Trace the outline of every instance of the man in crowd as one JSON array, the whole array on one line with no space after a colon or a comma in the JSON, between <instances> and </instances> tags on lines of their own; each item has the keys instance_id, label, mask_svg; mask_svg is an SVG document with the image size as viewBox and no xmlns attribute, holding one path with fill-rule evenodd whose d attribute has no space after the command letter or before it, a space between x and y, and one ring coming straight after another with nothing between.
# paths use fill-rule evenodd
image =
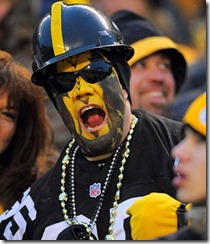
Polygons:
<instances>
[{"instance_id":1,"label":"man in crowd","mask_svg":"<svg viewBox=\"0 0 210 244\"><path fill-rule=\"evenodd\" d=\"M180 132L183 124L145 111L131 111L131 100L129 90L130 68L127 62L133 55L133 48L126 44L121 34L112 21L100 12L89 6L80 4L69 5L59 1L52 5L51 12L41 20L35 28L33 36L33 74L32 81L36 84L44 87L71 134L73 138L63 150L54 168L27 190L22 198L9 210L0 217L0 239L15 240L95 240L131 240L130 218L126 211L137 199L152 192L162 192L174 197L177 191L171 181L173 177L173 160L170 154L171 149L180 141Z\"/></svg>"},{"instance_id":2,"label":"man in crowd","mask_svg":"<svg viewBox=\"0 0 210 244\"><path fill-rule=\"evenodd\" d=\"M176 96L185 80L187 64L184 57L178 48L177 44L172 40L164 35L147 19L129 10L119 10L112 15L112 19L117 25L127 42L134 48L135 52L134 56L128 61L131 68L130 92L132 103L132 109L145 109L163 116L170 117L171 115L171 106Z\"/></svg>"}]
</instances>

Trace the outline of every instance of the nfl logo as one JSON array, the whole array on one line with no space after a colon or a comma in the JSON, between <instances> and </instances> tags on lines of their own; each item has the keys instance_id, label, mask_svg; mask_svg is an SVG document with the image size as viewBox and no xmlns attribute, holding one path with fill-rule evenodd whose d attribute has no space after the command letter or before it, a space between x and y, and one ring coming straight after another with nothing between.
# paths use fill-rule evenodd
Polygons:
<instances>
[{"instance_id":1,"label":"nfl logo","mask_svg":"<svg viewBox=\"0 0 210 244\"><path fill-rule=\"evenodd\" d=\"M95 198L101 194L101 183L95 183L92 185L90 185L89 192L89 196L93 198Z\"/></svg>"}]
</instances>

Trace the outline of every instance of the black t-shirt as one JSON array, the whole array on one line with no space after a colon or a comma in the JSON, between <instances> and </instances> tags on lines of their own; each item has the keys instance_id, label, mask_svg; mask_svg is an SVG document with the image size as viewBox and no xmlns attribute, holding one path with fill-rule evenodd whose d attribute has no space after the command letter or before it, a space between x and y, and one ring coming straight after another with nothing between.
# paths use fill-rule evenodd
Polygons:
<instances>
[{"instance_id":1,"label":"black t-shirt","mask_svg":"<svg viewBox=\"0 0 210 244\"><path fill-rule=\"evenodd\" d=\"M116 240L127 240L131 239L131 232L129 222L129 215L126 214L126 210L139 198L152 192L163 192L175 197L176 191L171 181L174 176L173 171L173 159L170 154L171 150L181 139L181 130L183 124L145 111L132 111L138 119L130 144L130 154L126 161L120 193L120 198L118 202L117 214L114 220L113 230L113 234ZM64 219L60 202L57 198L61 192L61 162L66 153L64 149L54 168L50 171L38 181L33 184L24 194L23 198L15 203L11 210L5 212L0 218L0 235L1 239L14 240L56 240L59 234L69 226ZM100 196L94 197L90 196L90 187L100 183L102 188L106 179L112 157L99 163L88 162L83 156L79 148L76 155L75 164L75 192L77 221L88 223L94 215ZM121 166L121 155L118 160L103 200L101 208L93 232L97 239L103 240L108 233L110 216L110 212L113 207L114 198L117 188L119 169ZM71 208L69 203L66 207L68 211Z\"/></svg>"}]
</instances>

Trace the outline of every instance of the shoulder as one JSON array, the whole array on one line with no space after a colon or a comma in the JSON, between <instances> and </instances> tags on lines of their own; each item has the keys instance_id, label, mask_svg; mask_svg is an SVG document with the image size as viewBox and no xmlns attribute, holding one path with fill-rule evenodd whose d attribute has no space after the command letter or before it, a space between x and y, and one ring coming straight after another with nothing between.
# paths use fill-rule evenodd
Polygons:
<instances>
[{"instance_id":1,"label":"shoulder","mask_svg":"<svg viewBox=\"0 0 210 244\"><path fill-rule=\"evenodd\" d=\"M153 134L155 134L163 140L165 140L169 143L174 145L174 143L178 143L181 139L184 123L177 121L161 116L155 114L148 111L142 110L134 110L133 113L134 114L138 117L139 121L139 127L140 133L143 133L144 131L148 131L148 133Z\"/></svg>"},{"instance_id":2,"label":"shoulder","mask_svg":"<svg viewBox=\"0 0 210 244\"><path fill-rule=\"evenodd\" d=\"M150 112L145 110L133 110L132 113L134 114L140 119L146 123L154 124L161 126L166 126L170 128L171 126L173 129L173 126L180 128L183 126L183 122L178 121L162 116Z\"/></svg>"},{"instance_id":3,"label":"shoulder","mask_svg":"<svg viewBox=\"0 0 210 244\"><path fill-rule=\"evenodd\" d=\"M47 216L45 222L47 221L49 226L54 220L54 217L48 218L53 215L61 207L58 199L57 201L60 190L61 182L56 179L60 178L61 173L61 169L60 165L62 160L62 153L58 161L54 168L49 171L26 190L23 194L22 198L15 202L11 209L4 212L0 217L0 237L3 239L12 240L33 239L34 236L41 238L40 236L41 231L37 229L35 230L40 232L36 234L33 229L35 225L39 225L43 220L44 216ZM17 231L16 226L20 226Z\"/></svg>"}]
</instances>

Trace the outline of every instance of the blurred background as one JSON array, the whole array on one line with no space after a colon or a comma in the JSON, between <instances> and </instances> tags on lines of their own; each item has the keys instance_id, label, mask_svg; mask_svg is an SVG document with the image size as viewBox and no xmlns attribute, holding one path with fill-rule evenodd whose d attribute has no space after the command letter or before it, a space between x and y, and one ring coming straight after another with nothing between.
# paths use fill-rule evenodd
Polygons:
<instances>
[{"instance_id":1,"label":"blurred background","mask_svg":"<svg viewBox=\"0 0 210 244\"><path fill-rule=\"evenodd\" d=\"M197 57L206 53L206 20L207 4L205 0L129 0L131 1L123 0L67 0L65 1L75 3L80 2L90 4L99 9L109 16L119 9L129 9L147 18L166 35L182 45L187 59L190 63L194 62ZM31 41L31 35L35 25L46 13L50 11L50 7L52 3L57 2L54 0L0 0L0 49L6 50L14 55L16 60L27 66L31 70L31 51L30 47Z\"/></svg>"}]
</instances>

